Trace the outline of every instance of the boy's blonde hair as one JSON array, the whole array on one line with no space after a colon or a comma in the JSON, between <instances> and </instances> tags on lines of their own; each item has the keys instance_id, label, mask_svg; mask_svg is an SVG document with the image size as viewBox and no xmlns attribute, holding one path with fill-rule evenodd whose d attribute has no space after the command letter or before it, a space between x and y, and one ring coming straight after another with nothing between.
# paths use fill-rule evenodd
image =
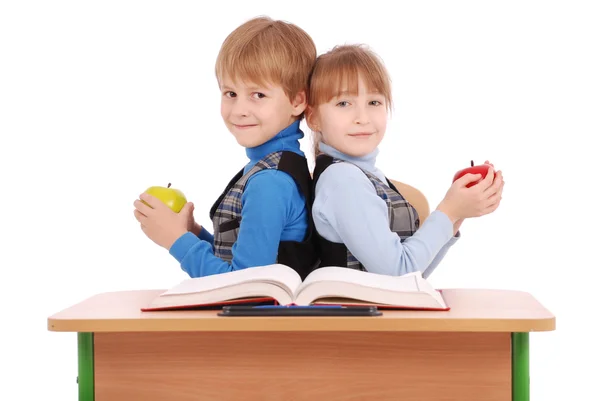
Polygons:
<instances>
[{"instance_id":1,"label":"boy's blonde hair","mask_svg":"<svg viewBox=\"0 0 600 401\"><path fill-rule=\"evenodd\" d=\"M215 69L216 76L220 85L225 74L235 81L241 80L255 83L259 85L273 84L281 87L291 101L301 91L308 92L308 80L316 58L316 47L312 39L304 30L293 24L263 16L255 18L246 22L230 33L223 43L217 58Z\"/></svg>"},{"instance_id":2,"label":"boy's blonde hair","mask_svg":"<svg viewBox=\"0 0 600 401\"><path fill-rule=\"evenodd\" d=\"M384 96L387 110L390 111L392 106L391 79L381 59L365 45L338 45L328 52L319 56L316 61L309 82L309 92L308 107L311 112L315 112L319 105L329 102L333 98L340 95L342 91L347 91L353 95L358 95L358 79L360 75L370 91L378 92ZM318 144L321 139L321 134L313 131L313 141L315 158L319 153Z\"/></svg>"}]
</instances>

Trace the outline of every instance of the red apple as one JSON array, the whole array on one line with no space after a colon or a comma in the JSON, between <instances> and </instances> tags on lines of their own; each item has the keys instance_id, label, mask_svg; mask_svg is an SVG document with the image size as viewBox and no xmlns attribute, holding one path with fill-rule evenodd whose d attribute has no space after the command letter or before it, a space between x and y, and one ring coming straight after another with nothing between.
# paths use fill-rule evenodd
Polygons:
<instances>
[{"instance_id":1,"label":"red apple","mask_svg":"<svg viewBox=\"0 0 600 401\"><path fill-rule=\"evenodd\" d=\"M490 166L489 164L485 164L475 166L473 160L471 160L471 166L467 168L463 169L459 171L454 175L453 182L468 173L475 174L481 174L481 178L466 185L467 189L473 186L482 180L486 177L489 170Z\"/></svg>"}]
</instances>

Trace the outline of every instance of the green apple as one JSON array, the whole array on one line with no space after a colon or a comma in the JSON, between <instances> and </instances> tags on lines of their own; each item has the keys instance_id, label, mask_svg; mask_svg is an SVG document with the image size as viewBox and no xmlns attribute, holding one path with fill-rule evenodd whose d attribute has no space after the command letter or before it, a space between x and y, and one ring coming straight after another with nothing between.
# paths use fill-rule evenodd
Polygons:
<instances>
[{"instance_id":1,"label":"green apple","mask_svg":"<svg viewBox=\"0 0 600 401\"><path fill-rule=\"evenodd\" d=\"M183 207L187 202L185 195L181 191L177 189L171 188L171 183L169 183L167 187L157 186L153 186L148 188L145 192L159 199L160 200L175 212L179 213Z\"/></svg>"}]
</instances>

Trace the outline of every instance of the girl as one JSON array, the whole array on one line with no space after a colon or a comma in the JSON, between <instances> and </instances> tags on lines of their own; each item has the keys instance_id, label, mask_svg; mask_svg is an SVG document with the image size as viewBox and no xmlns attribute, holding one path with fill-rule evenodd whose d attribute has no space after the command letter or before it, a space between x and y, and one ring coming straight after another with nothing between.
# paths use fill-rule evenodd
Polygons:
<instances>
[{"instance_id":1,"label":"girl","mask_svg":"<svg viewBox=\"0 0 600 401\"><path fill-rule=\"evenodd\" d=\"M313 177L314 199L312 214L314 220L321 259L320 266L342 266L382 274L396 276L419 271L427 278L460 236L458 229L464 219L488 214L496 210L500 201L504 182L500 170L494 174L492 165L485 179L467 189L467 184L480 179L480 175L468 174L454 182L439 205L424 222L420 222L415 209L404 198L375 165L379 145L386 131L387 115L392 103L390 81L388 74L382 63L374 53L360 45L346 45L337 47L318 58L310 78L309 101L307 112L307 122L314 135L316 164Z\"/></svg>"}]
</instances>

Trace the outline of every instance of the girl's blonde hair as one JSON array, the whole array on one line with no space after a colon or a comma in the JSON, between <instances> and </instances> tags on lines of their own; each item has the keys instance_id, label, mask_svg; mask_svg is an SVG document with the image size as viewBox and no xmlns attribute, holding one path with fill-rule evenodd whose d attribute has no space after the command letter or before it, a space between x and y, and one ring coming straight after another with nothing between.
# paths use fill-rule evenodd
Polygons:
<instances>
[{"instance_id":1,"label":"girl's blonde hair","mask_svg":"<svg viewBox=\"0 0 600 401\"><path fill-rule=\"evenodd\" d=\"M366 46L358 44L359 45L338 45L328 52L320 55L317 59L309 80L309 88L308 107L311 114L315 114L319 105L329 102L333 98L345 91L352 95L358 95L358 80L360 75L370 91L378 92L384 96L387 110L390 111L392 106L391 80L382 60ZM320 153L318 147L322 135L318 132L313 132L313 146L315 157Z\"/></svg>"}]
</instances>

